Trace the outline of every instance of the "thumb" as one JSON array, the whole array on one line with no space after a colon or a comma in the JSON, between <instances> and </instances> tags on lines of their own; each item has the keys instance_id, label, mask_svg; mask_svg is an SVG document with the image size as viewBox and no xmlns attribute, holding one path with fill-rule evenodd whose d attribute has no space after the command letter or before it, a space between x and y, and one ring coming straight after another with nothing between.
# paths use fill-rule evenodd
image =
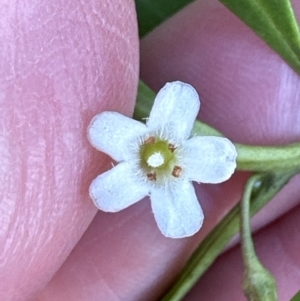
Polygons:
<instances>
[{"instance_id":1,"label":"thumb","mask_svg":"<svg viewBox=\"0 0 300 301\"><path fill-rule=\"evenodd\" d=\"M98 1L90 0L82 2L78 0L66 1L23 1L19 2L4 0L1 4L0 85L1 154L0 189L1 196L0 211L1 220L0 251L1 272L0 277L0 300L27 300L46 283L65 259L91 221L96 211L88 196L88 185L104 165L105 157L91 147L87 141L86 134L87 125L93 116L100 111L108 109L122 111L126 114L131 114L134 105L138 74L138 44L134 8L131 1Z\"/></svg>"}]
</instances>

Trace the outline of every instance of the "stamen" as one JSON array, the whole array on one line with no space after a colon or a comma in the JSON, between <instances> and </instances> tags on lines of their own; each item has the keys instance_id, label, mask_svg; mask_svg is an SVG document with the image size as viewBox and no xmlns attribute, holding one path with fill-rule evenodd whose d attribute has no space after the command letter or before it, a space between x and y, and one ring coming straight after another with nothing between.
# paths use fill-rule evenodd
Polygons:
<instances>
[{"instance_id":1,"label":"stamen","mask_svg":"<svg viewBox=\"0 0 300 301\"><path fill-rule=\"evenodd\" d=\"M182 170L182 168L178 166L174 166L172 173L173 176L177 178L181 176Z\"/></svg>"},{"instance_id":2,"label":"stamen","mask_svg":"<svg viewBox=\"0 0 300 301\"><path fill-rule=\"evenodd\" d=\"M147 177L149 181L156 181L156 172L150 172L152 173L147 173Z\"/></svg>"},{"instance_id":3,"label":"stamen","mask_svg":"<svg viewBox=\"0 0 300 301\"><path fill-rule=\"evenodd\" d=\"M145 144L154 144L155 142L155 137L151 136L145 140L144 143Z\"/></svg>"},{"instance_id":4,"label":"stamen","mask_svg":"<svg viewBox=\"0 0 300 301\"><path fill-rule=\"evenodd\" d=\"M174 151L176 148L174 144L169 143L168 145L168 149L172 152L174 152Z\"/></svg>"}]
</instances>

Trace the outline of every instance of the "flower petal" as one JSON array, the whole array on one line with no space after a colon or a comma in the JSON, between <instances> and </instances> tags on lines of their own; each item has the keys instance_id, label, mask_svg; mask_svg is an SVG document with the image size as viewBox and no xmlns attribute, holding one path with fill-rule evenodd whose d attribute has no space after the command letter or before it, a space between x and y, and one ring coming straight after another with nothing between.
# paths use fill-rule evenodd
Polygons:
<instances>
[{"instance_id":1,"label":"flower petal","mask_svg":"<svg viewBox=\"0 0 300 301\"><path fill-rule=\"evenodd\" d=\"M121 210L135 203L140 200L149 193L149 187L139 181L137 177L134 176L133 168L131 164L127 162L122 162L110 170L100 175L91 183L89 191L91 197L98 208L104 211L111 212L116 212Z\"/></svg>"},{"instance_id":2,"label":"flower petal","mask_svg":"<svg viewBox=\"0 0 300 301\"><path fill-rule=\"evenodd\" d=\"M193 127L194 122L197 116L200 106L200 102L199 97L195 89L191 85L178 81L175 82L167 83L159 92L156 97L147 124L150 130L155 130L159 128L164 128L164 126L171 127L177 139L187 139L189 136Z\"/></svg>"},{"instance_id":3,"label":"flower petal","mask_svg":"<svg viewBox=\"0 0 300 301\"><path fill-rule=\"evenodd\" d=\"M198 136L187 140L183 147L182 163L186 174L186 177L191 180L203 183L218 183L228 180L233 173L236 167L236 159L237 153L234 145L227 138L217 137L204 137Z\"/></svg>"},{"instance_id":4,"label":"flower petal","mask_svg":"<svg viewBox=\"0 0 300 301\"><path fill-rule=\"evenodd\" d=\"M173 238L180 238L190 236L196 233L201 228L204 218L203 213L196 196L193 185L189 182L184 180L176 182L176 185L169 187L155 188L151 190L151 202L154 215L159 228L165 236Z\"/></svg>"},{"instance_id":5,"label":"flower petal","mask_svg":"<svg viewBox=\"0 0 300 301\"><path fill-rule=\"evenodd\" d=\"M99 150L109 155L117 161L127 160L131 155L131 152L129 148L131 140L144 134L148 131L146 126L142 123L127 117L116 112L102 112L94 117L91 122L88 129L88 137L92 145Z\"/></svg>"}]
</instances>

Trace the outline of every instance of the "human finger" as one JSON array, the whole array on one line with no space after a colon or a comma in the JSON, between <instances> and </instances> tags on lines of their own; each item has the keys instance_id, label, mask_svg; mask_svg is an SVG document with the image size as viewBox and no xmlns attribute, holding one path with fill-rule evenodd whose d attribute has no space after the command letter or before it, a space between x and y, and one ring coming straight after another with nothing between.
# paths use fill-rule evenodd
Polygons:
<instances>
[{"instance_id":1,"label":"human finger","mask_svg":"<svg viewBox=\"0 0 300 301\"><path fill-rule=\"evenodd\" d=\"M1 159L0 248L0 300L30 300L53 275L75 245L94 217L96 210L88 195L88 186L97 173L109 166L107 157L93 149L87 140L86 133L88 124L93 116L104 110L117 110L127 115L132 114L138 77L138 43L134 7L132 1L62 1L55 0L48 2L38 1L2 1L0 7L1 20L0 69Z\"/></svg>"},{"instance_id":2,"label":"human finger","mask_svg":"<svg viewBox=\"0 0 300 301\"><path fill-rule=\"evenodd\" d=\"M296 103L299 80L296 74L249 29L224 7L216 1L197 1L179 13L147 36L141 43L141 76L156 91L168 81L179 80L189 82L199 91L202 101L201 119L218 128L228 137L235 141L253 143L283 143L297 139L299 132L297 117L290 104L281 100L292 98ZM231 180L221 185L197 185L197 194L205 214L205 219L203 227L198 234L192 238L175 241L162 237L155 224L148 201L143 201L119 213L113 215L99 212L93 223L58 273L42 293L39 300L71 298L75 300L83 299L96 300L100 299L113 300L119 298L123 300L155 300L171 283L195 247L240 198L246 175L241 172ZM298 198L292 198L287 202L277 199L278 211L270 210L267 215L270 220L298 203ZM278 110L284 114L291 113L289 119L277 115ZM277 94L280 89L281 98ZM73 273L74 269L81 272ZM287 80L292 84L286 85Z\"/></svg>"}]
</instances>

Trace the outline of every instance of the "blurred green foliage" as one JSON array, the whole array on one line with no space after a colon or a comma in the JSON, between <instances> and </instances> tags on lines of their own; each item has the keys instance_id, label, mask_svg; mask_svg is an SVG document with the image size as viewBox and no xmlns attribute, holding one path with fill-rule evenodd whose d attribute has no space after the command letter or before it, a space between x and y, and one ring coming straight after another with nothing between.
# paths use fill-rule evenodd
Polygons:
<instances>
[{"instance_id":1,"label":"blurred green foliage","mask_svg":"<svg viewBox=\"0 0 300 301\"><path fill-rule=\"evenodd\" d=\"M140 37L144 36L165 20L180 10L185 6L194 0L135 0L138 20L139 29L139 33Z\"/></svg>"},{"instance_id":2,"label":"blurred green foliage","mask_svg":"<svg viewBox=\"0 0 300 301\"><path fill-rule=\"evenodd\" d=\"M259 36L275 51L300 75L300 33L298 23L290 0L219 0ZM140 38L144 36L156 27L185 6L194 1L192 0L135 0L137 12Z\"/></svg>"}]
</instances>

